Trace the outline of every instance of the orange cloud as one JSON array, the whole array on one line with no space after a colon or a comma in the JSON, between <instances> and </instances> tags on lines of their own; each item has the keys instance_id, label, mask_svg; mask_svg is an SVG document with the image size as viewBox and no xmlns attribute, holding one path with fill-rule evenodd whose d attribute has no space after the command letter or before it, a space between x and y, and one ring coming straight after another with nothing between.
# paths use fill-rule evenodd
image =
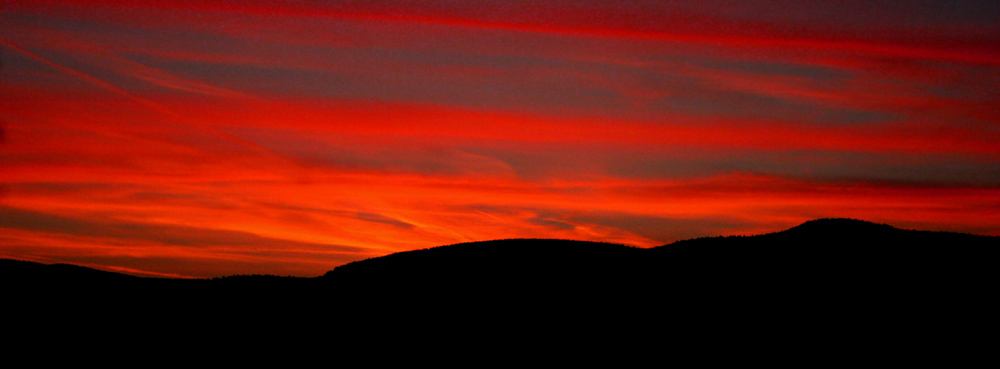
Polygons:
<instances>
[{"instance_id":1,"label":"orange cloud","mask_svg":"<svg viewBox=\"0 0 1000 369\"><path fill-rule=\"evenodd\" d=\"M998 234L1000 125L995 91L1000 57L988 25L971 13L964 24L940 24L893 13L883 22L866 24L822 3L802 3L805 8L823 10L831 19L814 19L808 14L764 14L739 4L652 4L545 2L527 14L492 6L501 2L485 2L459 9L412 4L398 8L290 1L276 6L235 2L95 1L13 2L0 12L4 75L0 161L0 256L75 263L145 275L198 277L253 273L315 276L346 262L387 253L465 241L515 237L552 237L625 243L648 247L688 237L771 232L818 217L852 217L915 228Z\"/></svg>"}]
</instances>

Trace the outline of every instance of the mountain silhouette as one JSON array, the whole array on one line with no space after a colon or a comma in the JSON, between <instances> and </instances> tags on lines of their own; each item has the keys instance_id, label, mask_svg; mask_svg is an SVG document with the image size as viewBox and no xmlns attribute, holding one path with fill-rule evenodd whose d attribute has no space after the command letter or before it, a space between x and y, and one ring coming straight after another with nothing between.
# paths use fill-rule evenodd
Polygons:
<instances>
[{"instance_id":1,"label":"mountain silhouette","mask_svg":"<svg viewBox=\"0 0 1000 369\"><path fill-rule=\"evenodd\" d=\"M754 283L767 283L767 288L788 287L810 283L837 284L863 288L872 283L899 279L952 281L965 278L964 283L976 284L979 278L994 277L992 265L1000 254L1000 238L954 233L903 230L886 225L848 219L819 219L783 231L764 235L716 237L687 240L648 249L602 243L564 240L514 239L467 243L399 253L346 264L327 273L322 279L342 284L384 288L425 286L471 289L472 285L529 287L537 283L563 283L565 288L643 288L655 285L697 289L710 284L714 288L726 288Z\"/></svg>"},{"instance_id":2,"label":"mountain silhouette","mask_svg":"<svg viewBox=\"0 0 1000 369\"><path fill-rule=\"evenodd\" d=\"M606 337L631 337L655 328L683 340L714 339L716 332L747 334L765 331L807 337L819 332L882 331L922 338L929 334L955 335L968 327L978 327L995 314L1000 237L897 229L887 225L847 219L820 219L779 232L752 236L709 237L687 240L647 249L607 243L538 239L512 239L465 243L398 253L345 264L319 277L236 276L194 280L142 278L72 266L0 260L0 273L13 314L38 315L40 311L62 322L103 322L153 321L161 328L219 326L245 333L265 332L295 335L307 327L332 329L374 339L378 332L442 332L481 338L484 332L544 331L563 339L602 339ZM520 339L544 340L543 336Z\"/></svg>"},{"instance_id":3,"label":"mountain silhouette","mask_svg":"<svg viewBox=\"0 0 1000 369\"><path fill-rule=\"evenodd\" d=\"M615 288L663 283L674 285L713 283L739 284L754 280L781 284L796 283L804 279L844 283L855 282L862 278L900 278L953 280L959 278L987 278L996 276L992 266L1000 255L1000 238L957 233L904 230L887 225L849 219L819 219L779 232L750 236L726 236L691 239L647 249L608 243L547 239L512 239L472 242L397 253L345 264L317 278L302 278L254 275L195 280L183 280L138 277L65 264L46 265L24 261L0 260L0 279L15 284L118 285L144 284L170 286L226 286L230 288L256 288L266 286L329 285L346 290L376 288L468 288L472 284L495 287L510 286L526 288L539 283L558 284L566 288L611 285Z\"/></svg>"},{"instance_id":4,"label":"mountain silhouette","mask_svg":"<svg viewBox=\"0 0 1000 369\"><path fill-rule=\"evenodd\" d=\"M96 283L111 283L140 280L140 277L118 273L110 272L68 264L53 264L49 265L25 261L6 259L0 259L0 277L5 281L15 285L20 284L43 283L57 283L61 282L70 283L84 281L90 281Z\"/></svg>"}]
</instances>

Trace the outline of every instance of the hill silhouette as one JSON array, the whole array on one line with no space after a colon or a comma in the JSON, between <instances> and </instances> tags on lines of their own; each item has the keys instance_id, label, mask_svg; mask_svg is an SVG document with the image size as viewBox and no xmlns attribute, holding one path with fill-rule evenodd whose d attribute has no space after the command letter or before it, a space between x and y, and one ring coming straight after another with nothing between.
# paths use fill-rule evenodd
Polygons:
<instances>
[{"instance_id":1,"label":"hill silhouette","mask_svg":"<svg viewBox=\"0 0 1000 369\"><path fill-rule=\"evenodd\" d=\"M140 280L140 277L118 273L104 271L68 264L53 264L49 265L25 261L6 259L0 259L0 278L12 284L53 283L58 283L62 282L69 283L83 281L92 281L96 283L111 283Z\"/></svg>"},{"instance_id":2,"label":"hill silhouette","mask_svg":"<svg viewBox=\"0 0 1000 369\"><path fill-rule=\"evenodd\" d=\"M61 285L113 286L141 284L164 286L226 286L230 288L255 288L267 286L333 286L345 290L363 290L374 288L438 289L484 287L532 288L535 284L558 284L566 288L578 287L588 289L607 284L617 289L654 284L687 285L697 286L706 283L742 284L751 281L783 284L798 283L804 279L843 283L860 283L859 279L909 278L951 280L995 277L992 265L1000 254L1000 238L957 233L904 230L887 225L849 219L818 219L783 231L761 235L708 237L681 241L648 249L608 243L546 239L512 239L472 242L397 253L341 265L320 277L310 278L246 275L197 280L182 280L138 277L65 264L46 265L24 261L0 260L0 279L23 287L38 284L50 287Z\"/></svg>"},{"instance_id":3,"label":"hill silhouette","mask_svg":"<svg viewBox=\"0 0 1000 369\"><path fill-rule=\"evenodd\" d=\"M814 220L781 232L750 236L709 237L682 241L649 249L613 244L567 240L515 239L466 243L398 253L342 265L320 277L237 276L196 280L142 278L64 265L48 265L6 260L0 261L0 278L8 288L6 295L24 315L46 311L63 321L124 322L122 316L147 321L153 315L161 328L215 326L252 330L296 334L304 327L318 327L369 336L384 331L412 333L442 331L479 338L485 332L545 331L560 337L627 337L654 327L686 339L710 339L714 332L749 334L762 331L809 336L810 332L891 331L895 335L957 334L962 327L981 326L998 308L992 297L997 287L1000 238L953 233L904 230L885 225L846 219Z\"/></svg>"},{"instance_id":4,"label":"hill silhouette","mask_svg":"<svg viewBox=\"0 0 1000 369\"><path fill-rule=\"evenodd\" d=\"M885 225L850 219L819 219L783 231L764 235L716 237L687 240L648 249L592 242L560 240L516 239L467 243L406 252L345 264L327 273L323 278L331 282L379 288L429 286L470 290L474 284L528 288L537 283L565 283L564 287L590 289L606 286L616 289L644 288L653 285L700 289L709 284L714 288L765 282L769 288L819 282L864 288L868 284L899 278L948 281L965 278L964 283L978 284L977 278L993 277L992 265L1000 254L1000 238L953 233L904 230Z\"/></svg>"}]
</instances>

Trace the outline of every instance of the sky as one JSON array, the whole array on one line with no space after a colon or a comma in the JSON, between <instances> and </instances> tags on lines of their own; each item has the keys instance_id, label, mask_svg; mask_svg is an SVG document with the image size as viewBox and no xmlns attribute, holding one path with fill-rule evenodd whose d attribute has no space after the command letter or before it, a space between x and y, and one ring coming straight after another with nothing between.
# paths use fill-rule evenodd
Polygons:
<instances>
[{"instance_id":1,"label":"sky","mask_svg":"<svg viewBox=\"0 0 1000 369\"><path fill-rule=\"evenodd\" d=\"M471 241L510 238L554 238L599 241L651 247L696 237L776 232L815 218L846 217L910 228L1000 236L1000 1L809 1L596 1L592 0L374 1L32 1L6 0L0 3L0 257L51 263L69 263L143 276L204 278L238 274L316 276L345 263L396 252Z\"/></svg>"}]
</instances>

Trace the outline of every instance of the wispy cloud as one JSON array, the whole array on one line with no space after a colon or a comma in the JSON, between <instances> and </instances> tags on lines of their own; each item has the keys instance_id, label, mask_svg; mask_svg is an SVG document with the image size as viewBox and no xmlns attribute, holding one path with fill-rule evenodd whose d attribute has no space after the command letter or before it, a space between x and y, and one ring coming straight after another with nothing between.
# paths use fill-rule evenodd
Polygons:
<instances>
[{"instance_id":1,"label":"wispy cloud","mask_svg":"<svg viewBox=\"0 0 1000 369\"><path fill-rule=\"evenodd\" d=\"M351 260L392 252L472 240L515 237L573 238L652 246L687 237L774 231L816 217L852 217L917 228L1000 234L1000 174L995 170L1000 154L1000 52L994 2L845 2L777 1L782 13L754 1L644 2L546 1L529 8L498 0L455 6L448 2L243 2L105 1L6 2L0 8L3 93L0 128L1 256L79 263L138 274L202 276L255 272L312 276Z\"/></svg>"}]
</instances>

